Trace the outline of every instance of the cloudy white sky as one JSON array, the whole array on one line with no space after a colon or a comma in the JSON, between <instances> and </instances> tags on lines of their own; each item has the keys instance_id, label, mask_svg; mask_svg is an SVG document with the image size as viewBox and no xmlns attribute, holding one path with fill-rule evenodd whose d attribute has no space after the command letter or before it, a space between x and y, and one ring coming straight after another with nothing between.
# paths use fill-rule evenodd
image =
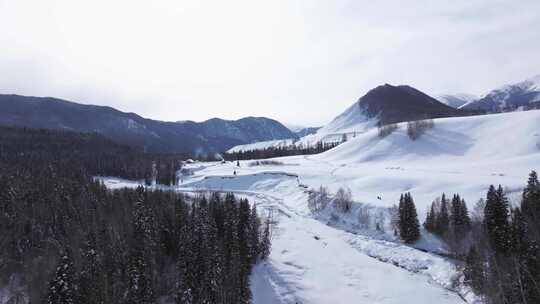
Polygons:
<instances>
[{"instance_id":1,"label":"cloudy white sky","mask_svg":"<svg viewBox=\"0 0 540 304\"><path fill-rule=\"evenodd\" d=\"M328 121L373 87L386 83L411 85L430 94L461 92L482 94L497 86L540 74L540 0L505 1L455 0L451 1L425 0L394 1L332 0L211 1L197 0L106 0L79 1L75 0L0 0L0 93L58 97L89 104L109 105L122 110L161 120L202 120L214 117L234 119L246 116L267 116L289 123L317 125Z\"/></svg>"}]
</instances>

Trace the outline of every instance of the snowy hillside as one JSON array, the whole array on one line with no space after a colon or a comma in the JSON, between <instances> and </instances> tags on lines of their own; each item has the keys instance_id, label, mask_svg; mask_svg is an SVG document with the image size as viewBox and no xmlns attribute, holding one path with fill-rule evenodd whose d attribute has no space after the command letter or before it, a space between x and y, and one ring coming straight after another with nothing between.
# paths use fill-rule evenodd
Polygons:
<instances>
[{"instance_id":1,"label":"snowy hillside","mask_svg":"<svg viewBox=\"0 0 540 304\"><path fill-rule=\"evenodd\" d=\"M324 134L340 132L364 131L372 127L376 124L376 119L370 119L366 114L360 107L358 103L356 102L348 108L342 113L336 117L329 123L320 129L317 133Z\"/></svg>"},{"instance_id":2,"label":"snowy hillside","mask_svg":"<svg viewBox=\"0 0 540 304\"><path fill-rule=\"evenodd\" d=\"M297 142L306 145L314 145L318 142L338 142L342 140L343 134L348 134L350 138L356 135L354 134L362 133L376 126L378 121L376 117L369 118L361 108L358 102L355 102L343 112L332 120L331 122L321 128L315 133L303 137Z\"/></svg>"},{"instance_id":3,"label":"snowy hillside","mask_svg":"<svg viewBox=\"0 0 540 304\"><path fill-rule=\"evenodd\" d=\"M284 139L280 140L275 140L258 142L250 144L239 145L235 146L227 151L225 152L231 153L243 151L260 150L269 148L273 147L274 148L283 147L291 145L294 141L294 139Z\"/></svg>"},{"instance_id":4,"label":"snowy hillside","mask_svg":"<svg viewBox=\"0 0 540 304\"><path fill-rule=\"evenodd\" d=\"M437 96L436 95L436 99L445 104L454 108L459 108L464 105L478 99L478 96L477 96L470 94L463 93L460 93L456 94L445 94Z\"/></svg>"},{"instance_id":5,"label":"snowy hillside","mask_svg":"<svg viewBox=\"0 0 540 304\"><path fill-rule=\"evenodd\" d=\"M297 165L292 172L299 175L303 183L315 188L325 184L335 191L339 187L345 185L349 187L357 200L383 206L390 206L396 203L400 194L406 191L412 191L417 203L420 214L423 215L431 201L443 192L452 193L460 193L471 205L483 196L489 184L501 184L507 186L509 190L519 192L528 173L533 169L540 170L540 110L466 117L436 119L434 127L414 142L407 136L405 123L400 124L399 129L385 138L379 138L376 128L360 134L341 145L322 154L305 157L280 158ZM383 200L378 200L376 196L381 196Z\"/></svg>"},{"instance_id":6,"label":"snowy hillside","mask_svg":"<svg viewBox=\"0 0 540 304\"><path fill-rule=\"evenodd\" d=\"M410 191L414 193L419 210L423 214L431 201L443 191L450 193L460 193L471 205L483 196L488 184L501 184L507 186L509 191L520 191L525 178L530 171L540 169L540 111L529 111L493 115L456 118L436 119L434 128L415 141L408 138L404 124L392 134L382 139L378 137L376 129L365 133L350 141L322 154L311 157L321 162L330 163L337 168L332 174L341 176L328 178L323 184L340 185L344 180L357 196L368 202L390 205L395 203L401 192ZM374 200L377 195L383 195L383 201Z\"/></svg>"},{"instance_id":7,"label":"snowy hillside","mask_svg":"<svg viewBox=\"0 0 540 304\"><path fill-rule=\"evenodd\" d=\"M531 78L514 84L506 85L491 91L485 96L477 100L469 102L461 107L461 108L469 110L482 110L490 112L496 112L507 108L514 109L536 102L540 102L540 75Z\"/></svg>"}]
</instances>

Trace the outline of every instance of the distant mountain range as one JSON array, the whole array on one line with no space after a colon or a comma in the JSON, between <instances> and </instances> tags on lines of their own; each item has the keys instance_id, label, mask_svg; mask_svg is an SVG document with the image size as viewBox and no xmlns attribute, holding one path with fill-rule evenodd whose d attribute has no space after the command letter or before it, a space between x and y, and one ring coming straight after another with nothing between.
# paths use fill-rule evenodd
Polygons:
<instances>
[{"instance_id":1,"label":"distant mountain range","mask_svg":"<svg viewBox=\"0 0 540 304\"><path fill-rule=\"evenodd\" d=\"M113 108L104 106L86 105L49 97L33 97L14 95L0 95L0 125L52 129L58 129L82 132L96 132L120 143L138 147L150 152L184 152L196 154L222 152L235 146L274 140L303 138L302 143L313 144L322 139L338 140L342 137L338 134L362 132L374 126L423 119L462 116L470 115L472 111L477 114L507 111L523 108L540 108L540 75L530 79L493 90L481 98L466 94L442 95L434 98L410 86L385 84L372 89L328 124L320 128L286 127L278 121L262 117L248 117L237 120L226 120L215 118L201 122L188 121L168 122L148 119L133 113L122 112Z\"/></svg>"},{"instance_id":2,"label":"distant mountain range","mask_svg":"<svg viewBox=\"0 0 540 304\"><path fill-rule=\"evenodd\" d=\"M276 120L262 117L248 117L233 121L215 118L202 122L185 121L181 122L169 122L147 119L133 113L127 113L105 106L86 105L49 97L33 97L14 95L0 95L0 125L52 129L59 129L83 132L96 132L120 143L138 147L147 151L167 153L176 152L201 153L211 153L224 151L236 145L264 141L289 138L296 138L295 134Z\"/></svg>"},{"instance_id":3,"label":"distant mountain range","mask_svg":"<svg viewBox=\"0 0 540 304\"><path fill-rule=\"evenodd\" d=\"M540 75L539 75L532 78L513 84L506 85L491 91L483 97L469 102L460 107L463 109L470 110L481 110L489 113L494 112L509 111L517 109L521 107L527 107L533 104L540 103Z\"/></svg>"}]
</instances>

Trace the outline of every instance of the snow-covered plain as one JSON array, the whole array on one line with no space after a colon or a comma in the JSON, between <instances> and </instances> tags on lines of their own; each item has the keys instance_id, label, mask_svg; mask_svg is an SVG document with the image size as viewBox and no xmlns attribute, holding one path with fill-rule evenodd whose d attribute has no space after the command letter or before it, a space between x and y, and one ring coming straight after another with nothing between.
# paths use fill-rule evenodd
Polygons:
<instances>
[{"instance_id":1,"label":"snow-covered plain","mask_svg":"<svg viewBox=\"0 0 540 304\"><path fill-rule=\"evenodd\" d=\"M356 203L377 208L390 207L398 202L400 194L409 191L414 197L421 221L430 202L444 191L448 194L459 193L469 203L469 208L483 196L490 184L502 184L513 197L518 197L530 171L540 169L540 110L483 116L437 119L434 126L414 142L406 136L406 124L401 124L395 132L384 138L379 137L376 129L369 130L333 149L319 155L278 158L282 165L262 166L248 166L249 161L241 161L238 168L235 163L198 163L189 165L197 168L192 175L186 176L176 190L188 192L213 190L232 191L249 198L260 207L260 211L273 214L276 223L273 235L273 249L268 261L257 266L252 277L252 288L256 304L277 303L442 303L474 303L477 299L464 287L453 288L452 282L458 274L452 261L432 253L421 251L388 238L376 236L345 221L331 221L329 217L313 215L307 207L307 192L305 187L314 188L324 185L334 192L340 187L349 187ZM103 179L110 188L134 185L129 182L110 179ZM429 235L423 235L423 242L432 243Z\"/></svg>"}]
</instances>

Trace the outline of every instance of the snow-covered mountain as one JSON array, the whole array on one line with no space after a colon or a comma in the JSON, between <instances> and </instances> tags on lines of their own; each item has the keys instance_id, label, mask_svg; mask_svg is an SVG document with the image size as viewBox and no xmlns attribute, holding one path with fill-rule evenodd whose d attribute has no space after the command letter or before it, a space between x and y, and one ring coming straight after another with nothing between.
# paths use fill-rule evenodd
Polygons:
<instances>
[{"instance_id":1,"label":"snow-covered mountain","mask_svg":"<svg viewBox=\"0 0 540 304\"><path fill-rule=\"evenodd\" d=\"M451 107L444 104L424 93L412 87L404 85L396 86L386 84L377 87L371 90L329 123L317 131L317 133L304 137L299 141L307 145L312 145L319 141L340 141L343 133L348 137L355 137L357 133L362 133L381 124L388 124L422 119L459 116L465 115L462 111Z\"/></svg>"},{"instance_id":2,"label":"snow-covered mountain","mask_svg":"<svg viewBox=\"0 0 540 304\"><path fill-rule=\"evenodd\" d=\"M386 124L430 118L436 118L458 116L462 115L461 111L448 106L424 93L412 87L404 85L396 86L386 84L377 87L371 90L353 105L327 125L320 130L324 132L347 131L372 125L374 123Z\"/></svg>"},{"instance_id":3,"label":"snow-covered mountain","mask_svg":"<svg viewBox=\"0 0 540 304\"><path fill-rule=\"evenodd\" d=\"M436 96L436 99L445 104L451 107L455 108L459 108L464 105L478 99L478 96L473 95L471 94L463 93L460 93L456 94L445 94Z\"/></svg>"},{"instance_id":4,"label":"snow-covered mountain","mask_svg":"<svg viewBox=\"0 0 540 304\"><path fill-rule=\"evenodd\" d=\"M319 129L318 134L325 134L338 132L342 133L343 132L362 131L376 125L376 120L370 118L364 110L360 106L359 102L356 102L335 118L328 124Z\"/></svg>"},{"instance_id":5,"label":"snow-covered mountain","mask_svg":"<svg viewBox=\"0 0 540 304\"><path fill-rule=\"evenodd\" d=\"M477 100L469 102L461 107L462 109L469 110L480 110L488 112L496 112L514 110L520 107L529 105L533 103L540 102L540 74L534 77L518 83L506 85L493 90L483 97Z\"/></svg>"}]
</instances>

